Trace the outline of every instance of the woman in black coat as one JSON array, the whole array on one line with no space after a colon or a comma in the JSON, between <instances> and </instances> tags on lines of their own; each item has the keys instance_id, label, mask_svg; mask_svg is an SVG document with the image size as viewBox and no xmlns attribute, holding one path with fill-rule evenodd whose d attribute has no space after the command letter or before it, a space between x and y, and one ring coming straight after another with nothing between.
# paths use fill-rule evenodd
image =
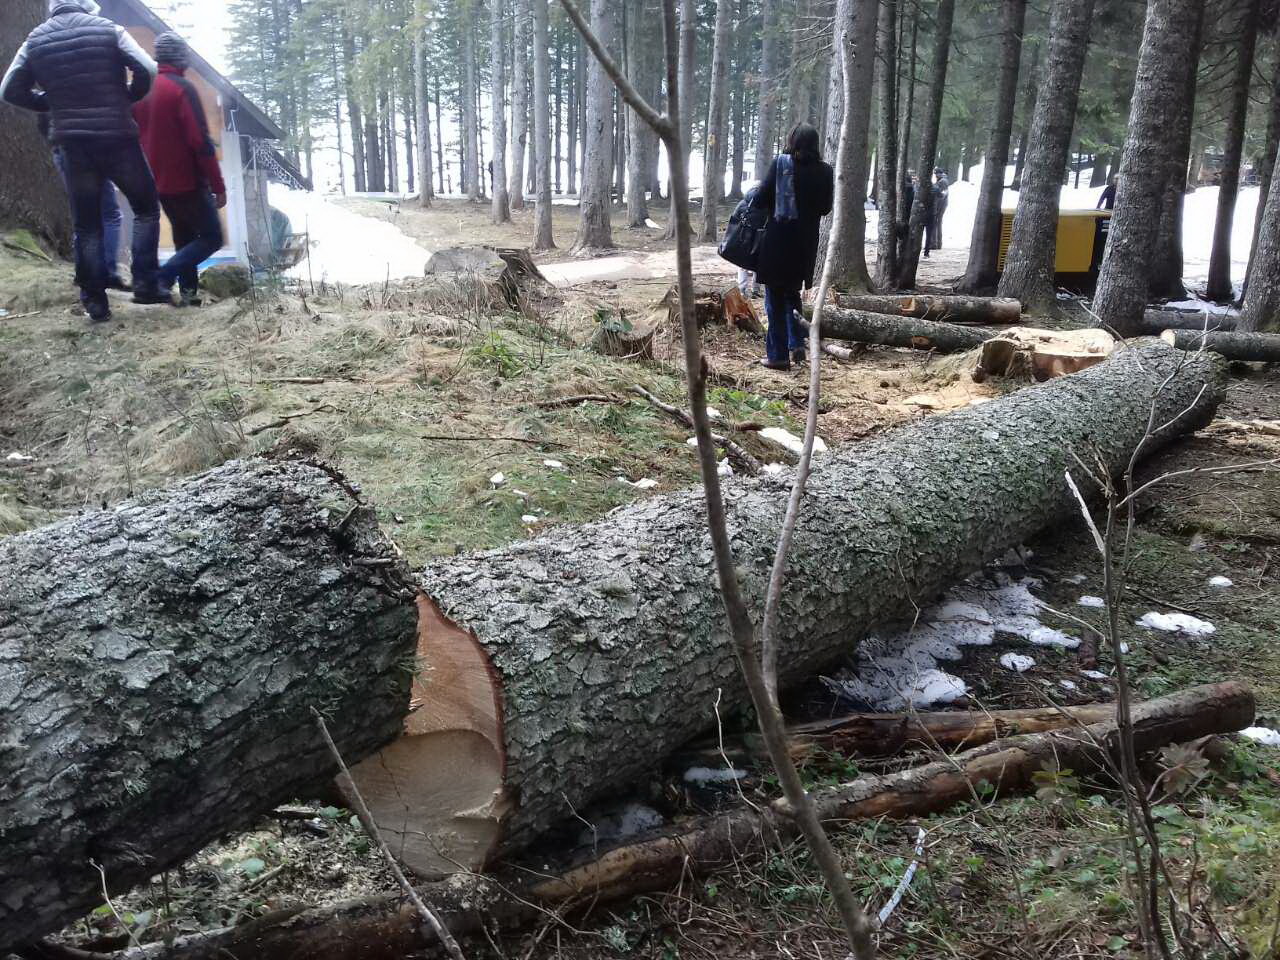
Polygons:
<instances>
[{"instance_id":1,"label":"woman in black coat","mask_svg":"<svg viewBox=\"0 0 1280 960\"><path fill-rule=\"evenodd\" d=\"M801 123L791 131L785 152L774 160L755 197L754 206L771 213L760 251L757 280L766 287L766 310L768 317L765 368L788 370L793 359L798 362L805 360L805 339L795 318L801 308L801 290L813 286L821 218L832 211L834 188L833 168L822 160L818 132L812 125Z\"/></svg>"}]
</instances>

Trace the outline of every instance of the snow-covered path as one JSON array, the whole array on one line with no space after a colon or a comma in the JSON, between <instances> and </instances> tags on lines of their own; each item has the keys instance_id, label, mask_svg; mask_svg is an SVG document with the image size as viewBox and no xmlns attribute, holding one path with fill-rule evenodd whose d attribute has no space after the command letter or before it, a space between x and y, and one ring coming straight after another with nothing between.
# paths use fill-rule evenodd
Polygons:
<instances>
[{"instance_id":1,"label":"snow-covered path","mask_svg":"<svg viewBox=\"0 0 1280 960\"><path fill-rule=\"evenodd\" d=\"M553 285L563 288L593 282L629 279L657 279L676 276L676 254L673 250L650 253L627 253L586 260L572 260L540 265L541 271ZM693 247L690 254L695 275L736 276L736 267L719 257L716 246L708 244Z\"/></svg>"}]
</instances>

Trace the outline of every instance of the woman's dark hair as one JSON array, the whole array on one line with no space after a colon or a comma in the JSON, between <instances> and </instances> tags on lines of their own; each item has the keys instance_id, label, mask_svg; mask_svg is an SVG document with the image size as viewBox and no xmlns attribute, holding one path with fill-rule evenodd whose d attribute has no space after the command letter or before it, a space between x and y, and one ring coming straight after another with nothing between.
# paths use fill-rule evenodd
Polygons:
<instances>
[{"instance_id":1,"label":"woman's dark hair","mask_svg":"<svg viewBox=\"0 0 1280 960\"><path fill-rule=\"evenodd\" d=\"M807 163L822 160L819 134L815 127L810 124L801 122L794 127L788 136L785 151L792 156L795 161L802 163Z\"/></svg>"}]
</instances>

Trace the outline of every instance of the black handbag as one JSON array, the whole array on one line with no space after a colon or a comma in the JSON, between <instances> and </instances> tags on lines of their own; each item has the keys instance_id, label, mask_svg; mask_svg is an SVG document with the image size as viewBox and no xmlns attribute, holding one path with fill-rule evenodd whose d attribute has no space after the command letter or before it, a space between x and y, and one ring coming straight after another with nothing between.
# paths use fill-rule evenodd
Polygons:
<instances>
[{"instance_id":1,"label":"black handbag","mask_svg":"<svg viewBox=\"0 0 1280 960\"><path fill-rule=\"evenodd\" d=\"M723 239L718 248L719 256L745 270L756 272L769 216L768 212L755 208L752 204L757 192L757 188L751 188L738 205L729 219Z\"/></svg>"}]
</instances>

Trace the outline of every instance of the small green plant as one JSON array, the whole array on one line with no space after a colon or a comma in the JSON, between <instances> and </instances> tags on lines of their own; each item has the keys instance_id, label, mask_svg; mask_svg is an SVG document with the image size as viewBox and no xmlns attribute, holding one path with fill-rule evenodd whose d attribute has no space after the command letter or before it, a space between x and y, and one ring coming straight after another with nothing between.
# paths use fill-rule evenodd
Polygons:
<instances>
[{"instance_id":1,"label":"small green plant","mask_svg":"<svg viewBox=\"0 0 1280 960\"><path fill-rule=\"evenodd\" d=\"M527 365L523 357L519 354L497 333L489 333L471 351L472 358L479 364L493 368L501 379L510 379L519 375L527 369Z\"/></svg>"}]
</instances>

